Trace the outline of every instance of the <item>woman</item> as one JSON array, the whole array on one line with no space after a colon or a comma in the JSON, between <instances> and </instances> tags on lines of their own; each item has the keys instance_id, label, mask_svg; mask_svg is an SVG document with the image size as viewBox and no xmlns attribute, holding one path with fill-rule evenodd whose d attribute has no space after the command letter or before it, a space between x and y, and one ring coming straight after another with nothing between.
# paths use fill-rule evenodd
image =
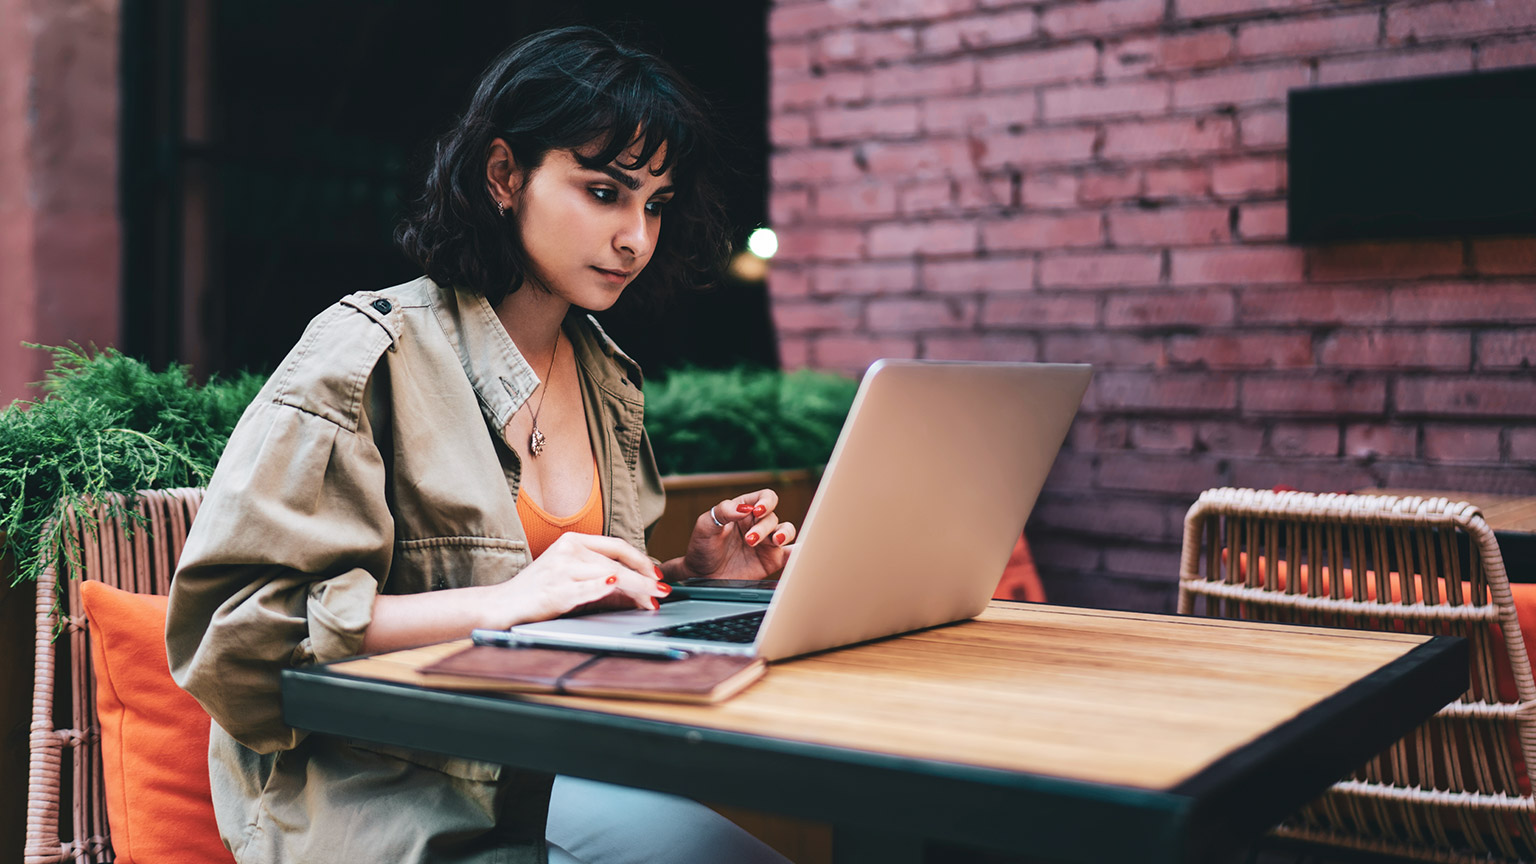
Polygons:
<instances>
[{"instance_id":1,"label":"woman","mask_svg":"<svg viewBox=\"0 0 1536 864\"><path fill-rule=\"evenodd\" d=\"M658 563L644 554L646 535L663 510L662 490L643 426L640 371L582 310L608 310L625 291L653 292L706 277L721 257L724 235L709 184L710 131L698 98L668 66L583 27L541 33L514 45L484 73L466 114L439 144L420 206L396 238L428 276L384 291L353 294L317 317L241 420L213 478L174 580L166 635L173 675L213 716L209 766L221 834L240 862L543 861L547 802L551 860L777 861L781 858L706 809L681 799L562 778L547 775L293 730L282 723L278 689L282 668L467 636L476 627L499 628L599 607L654 609L670 590L664 578L760 578L781 568L796 529L777 520L770 489L722 502L699 516L685 557Z\"/></svg>"}]
</instances>

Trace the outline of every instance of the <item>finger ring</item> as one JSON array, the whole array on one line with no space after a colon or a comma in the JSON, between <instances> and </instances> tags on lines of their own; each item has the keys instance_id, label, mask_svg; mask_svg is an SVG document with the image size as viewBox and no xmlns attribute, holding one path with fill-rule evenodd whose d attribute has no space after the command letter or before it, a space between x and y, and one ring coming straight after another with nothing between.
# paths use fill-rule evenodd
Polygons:
<instances>
[{"instance_id":1,"label":"finger ring","mask_svg":"<svg viewBox=\"0 0 1536 864\"><path fill-rule=\"evenodd\" d=\"M719 520L715 513L715 508L713 505L710 510L710 516L718 528L723 528L727 525Z\"/></svg>"}]
</instances>

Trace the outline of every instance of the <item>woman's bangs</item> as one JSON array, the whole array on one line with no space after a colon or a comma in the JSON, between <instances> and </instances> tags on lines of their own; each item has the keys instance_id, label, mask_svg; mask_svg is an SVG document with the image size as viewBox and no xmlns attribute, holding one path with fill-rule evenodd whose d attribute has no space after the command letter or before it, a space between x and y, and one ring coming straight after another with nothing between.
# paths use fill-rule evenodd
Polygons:
<instances>
[{"instance_id":1,"label":"woman's bangs","mask_svg":"<svg viewBox=\"0 0 1536 864\"><path fill-rule=\"evenodd\" d=\"M597 129L591 140L599 140L603 142L594 155L578 160L588 167L599 167L612 163L626 170L634 171L650 166L658 152L662 152L662 164L651 173L657 177L687 159L691 152L695 133L681 120L679 106L669 105L656 93L637 92L639 87L615 98L594 125ZM638 144L638 150L633 157L624 156Z\"/></svg>"}]
</instances>

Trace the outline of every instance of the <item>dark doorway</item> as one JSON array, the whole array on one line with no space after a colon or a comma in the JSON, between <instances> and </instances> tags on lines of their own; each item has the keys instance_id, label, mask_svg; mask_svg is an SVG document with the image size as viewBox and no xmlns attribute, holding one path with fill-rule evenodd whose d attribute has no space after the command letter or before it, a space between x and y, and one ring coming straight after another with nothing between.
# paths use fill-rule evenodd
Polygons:
<instances>
[{"instance_id":1,"label":"dark doorway","mask_svg":"<svg viewBox=\"0 0 1536 864\"><path fill-rule=\"evenodd\" d=\"M408 198L416 194L432 142L465 106L473 80L498 52L523 35L562 24L589 23L658 51L705 91L730 137L728 157L736 172L724 180L737 243L766 218L766 3L675 2L641 7L612 0L576 0L556 5L463 0L351 0L212 3L207 0L126 0L124 7L124 108L123 179L127 350L156 364L191 361L200 375L275 368L310 318L348 292L386 287L420 275L389 239ZM731 281L642 317L609 314L602 323L621 344L652 372L683 365L777 364L763 283Z\"/></svg>"}]
</instances>

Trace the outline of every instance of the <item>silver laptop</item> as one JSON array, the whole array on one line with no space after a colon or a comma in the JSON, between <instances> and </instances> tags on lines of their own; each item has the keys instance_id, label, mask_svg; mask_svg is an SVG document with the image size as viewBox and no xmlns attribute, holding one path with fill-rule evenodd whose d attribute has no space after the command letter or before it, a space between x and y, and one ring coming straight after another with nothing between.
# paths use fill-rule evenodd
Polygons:
<instances>
[{"instance_id":1,"label":"silver laptop","mask_svg":"<svg viewBox=\"0 0 1536 864\"><path fill-rule=\"evenodd\" d=\"M1076 412L1090 376L1089 365L900 361L880 360L866 373L770 604L685 600L663 604L660 609L600 613L517 626L509 634L526 642L617 650L711 652L781 659L975 617L986 607Z\"/></svg>"}]
</instances>

